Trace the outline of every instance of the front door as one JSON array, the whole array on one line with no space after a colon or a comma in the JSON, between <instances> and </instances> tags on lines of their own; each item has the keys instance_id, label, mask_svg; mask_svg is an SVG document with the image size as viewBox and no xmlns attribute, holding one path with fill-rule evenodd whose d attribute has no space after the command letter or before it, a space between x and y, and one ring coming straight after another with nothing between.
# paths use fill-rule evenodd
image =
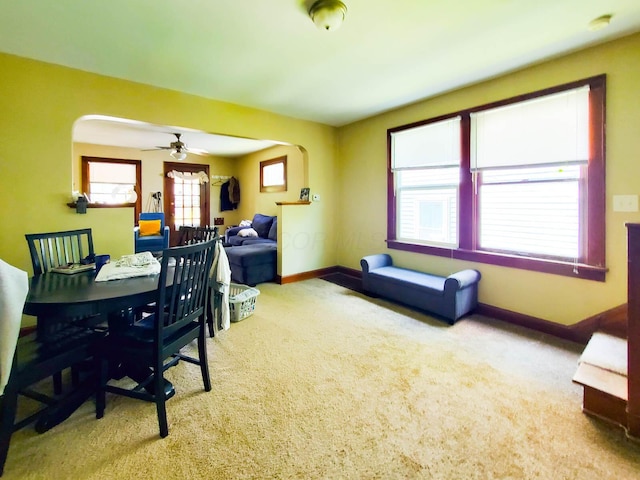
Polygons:
<instances>
[{"instance_id":1,"label":"front door","mask_svg":"<svg viewBox=\"0 0 640 480\"><path fill-rule=\"evenodd\" d=\"M210 182L202 182L196 174L203 172L209 178L209 165L164 162L164 188L165 196L164 200L165 220L170 229L170 247L178 244L178 230L181 225L192 226L208 226L210 218Z\"/></svg>"}]
</instances>

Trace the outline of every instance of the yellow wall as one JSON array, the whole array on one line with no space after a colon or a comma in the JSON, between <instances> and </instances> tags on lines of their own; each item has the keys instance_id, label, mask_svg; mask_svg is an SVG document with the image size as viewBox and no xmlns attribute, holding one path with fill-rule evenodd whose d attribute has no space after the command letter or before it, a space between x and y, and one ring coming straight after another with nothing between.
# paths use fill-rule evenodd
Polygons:
<instances>
[{"instance_id":1,"label":"yellow wall","mask_svg":"<svg viewBox=\"0 0 640 480\"><path fill-rule=\"evenodd\" d=\"M479 293L481 302L501 308L568 325L626 302L626 222L640 222L640 213L612 212L612 195L640 193L640 54L640 35L634 35L607 44L582 51L489 81L430 99L346 126L339 130L339 204L350 208L340 208L339 225L338 264L358 269L361 256L378 252L388 252L399 265L445 274L467 267L478 269L483 274ZM386 185L387 179L386 132L389 128L534 91L602 73L607 74L607 173L606 259L609 272L604 283L545 274L386 249Z\"/></svg>"},{"instance_id":2,"label":"yellow wall","mask_svg":"<svg viewBox=\"0 0 640 480\"><path fill-rule=\"evenodd\" d=\"M254 153L238 159L238 176L241 187L241 202L238 209L242 219L251 219L255 213L261 213L267 215L275 215L277 211L276 202L291 201L298 201L300 189L308 185L308 181L305 165L306 160L303 153L298 147L290 145L283 145L270 148ZM287 156L287 190L283 192L260 193L260 162L284 156Z\"/></svg>"},{"instance_id":3,"label":"yellow wall","mask_svg":"<svg viewBox=\"0 0 640 480\"><path fill-rule=\"evenodd\" d=\"M0 117L0 199L3 227L0 231L0 258L31 273L31 266L24 234L29 233L89 227L93 229L97 251L124 252L131 250L131 209L89 209L87 215L79 215L66 205L73 189L73 158L72 133L74 122L84 115L97 114L138 120L160 125L174 125L215 133L260 139L274 140L304 147L311 188L322 192L325 201L316 205L318 222L327 222L336 189L332 176L335 168L336 130L328 126L225 103L4 54L0 54L0 108L3 113ZM316 246L322 250L321 267L336 265L336 256L330 241ZM319 268L317 257L306 261L303 257L299 263L302 272ZM332 224L317 226L333 232ZM142 180L153 182L153 174Z\"/></svg>"}]
</instances>

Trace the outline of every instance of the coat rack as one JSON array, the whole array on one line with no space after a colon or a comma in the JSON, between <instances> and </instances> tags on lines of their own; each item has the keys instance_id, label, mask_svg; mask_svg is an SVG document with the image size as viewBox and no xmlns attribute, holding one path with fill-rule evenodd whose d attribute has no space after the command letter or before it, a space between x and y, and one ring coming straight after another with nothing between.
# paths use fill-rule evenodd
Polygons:
<instances>
[{"instance_id":1,"label":"coat rack","mask_svg":"<svg viewBox=\"0 0 640 480\"><path fill-rule=\"evenodd\" d=\"M211 175L211 186L217 186L221 185L231 178L231 176L219 175Z\"/></svg>"}]
</instances>

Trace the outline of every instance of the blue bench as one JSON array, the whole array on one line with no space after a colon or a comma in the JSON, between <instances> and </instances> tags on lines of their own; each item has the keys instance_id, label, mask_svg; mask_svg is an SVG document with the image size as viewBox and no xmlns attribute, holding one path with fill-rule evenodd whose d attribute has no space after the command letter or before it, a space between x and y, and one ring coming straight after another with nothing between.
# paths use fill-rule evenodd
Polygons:
<instances>
[{"instance_id":1,"label":"blue bench","mask_svg":"<svg viewBox=\"0 0 640 480\"><path fill-rule=\"evenodd\" d=\"M367 293L383 297L430 312L445 318L451 324L477 307L478 300L478 284L481 277L480 272L470 269L460 271L445 277L393 266L393 262L391 256L387 254L377 254L364 257L361 261L363 290Z\"/></svg>"}]
</instances>

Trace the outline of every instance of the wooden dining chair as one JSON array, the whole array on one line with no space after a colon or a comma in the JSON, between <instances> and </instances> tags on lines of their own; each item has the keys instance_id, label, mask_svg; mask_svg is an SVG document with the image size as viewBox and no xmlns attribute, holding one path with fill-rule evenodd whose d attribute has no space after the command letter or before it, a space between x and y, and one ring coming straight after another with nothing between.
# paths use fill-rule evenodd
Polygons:
<instances>
[{"instance_id":1,"label":"wooden dining chair","mask_svg":"<svg viewBox=\"0 0 640 480\"><path fill-rule=\"evenodd\" d=\"M183 225L179 227L179 233L178 246L190 245L196 243L212 240L217 236L218 227L208 227L186 226Z\"/></svg>"},{"instance_id":2,"label":"wooden dining chair","mask_svg":"<svg viewBox=\"0 0 640 480\"><path fill-rule=\"evenodd\" d=\"M173 391L165 395L164 372L182 360L200 366L205 392L211 389L206 350L205 319L205 309L214 244L214 240L186 246L170 248L163 251L154 313L129 327L109 335L99 352L100 374L96 396L96 418L103 418L106 405L106 392L122 395L155 403L161 437L168 436L168 426L165 402L173 395ZM151 373L147 378L136 382L135 387L128 389L108 384L113 367L121 364L135 364L138 368L142 366L150 369ZM182 354L180 350L197 338L198 359Z\"/></svg>"},{"instance_id":3,"label":"wooden dining chair","mask_svg":"<svg viewBox=\"0 0 640 480\"><path fill-rule=\"evenodd\" d=\"M40 275L48 272L53 268L73 263L77 264L94 262L95 256L92 234L92 230L87 228L74 230L29 234L25 235L31 258L34 275ZM78 323L87 322L98 323L95 316L78 318L65 318L58 321L52 321L52 318L38 324L40 339L45 342L47 336L56 339L64 335L63 330L69 327L69 323ZM53 373L54 392L59 395L62 391L62 372ZM73 369L72 380L76 386L79 381L79 369ZM41 327L46 324L48 331L43 331Z\"/></svg>"},{"instance_id":4,"label":"wooden dining chair","mask_svg":"<svg viewBox=\"0 0 640 480\"><path fill-rule=\"evenodd\" d=\"M44 274L53 268L70 263L93 262L95 255L91 228L74 230L44 233L28 234L25 235L28 245L32 263L34 275Z\"/></svg>"},{"instance_id":5,"label":"wooden dining chair","mask_svg":"<svg viewBox=\"0 0 640 480\"><path fill-rule=\"evenodd\" d=\"M178 245L184 246L204 241L208 241L214 239L219 239L218 234L218 227L206 227L184 226L179 226L179 238ZM214 337L219 330L218 326L220 317L220 304L222 300L222 295L215 287L215 282L211 281L209 286L210 296L210 301L207 301L207 305L206 309L207 313L207 323L210 337Z\"/></svg>"},{"instance_id":6,"label":"wooden dining chair","mask_svg":"<svg viewBox=\"0 0 640 480\"><path fill-rule=\"evenodd\" d=\"M36 431L43 432L52 427L52 421L58 422L69 416L84 398L78 397L76 391L65 397L57 397L50 394L45 386L35 384L91 356L96 342L103 338L106 331L97 330L75 326L72 331L68 330L54 342L42 342L36 332L17 338L17 330L14 339L15 349L4 393L0 398L0 477L3 473L11 438L14 432L36 421ZM28 280L26 272L16 273L16 268L0 261L0 304L4 305L17 301L12 292L19 287L26 293L22 298L17 321L19 330L22 308L28 288ZM41 403L42 407L36 411L16 421L18 402L20 395ZM0 320L0 326L5 325L12 320L3 316ZM6 285L7 271L12 277L12 285ZM55 417L48 414L57 409ZM90 388L94 388L94 381L91 381ZM1 316L6 311L2 309Z\"/></svg>"}]
</instances>

